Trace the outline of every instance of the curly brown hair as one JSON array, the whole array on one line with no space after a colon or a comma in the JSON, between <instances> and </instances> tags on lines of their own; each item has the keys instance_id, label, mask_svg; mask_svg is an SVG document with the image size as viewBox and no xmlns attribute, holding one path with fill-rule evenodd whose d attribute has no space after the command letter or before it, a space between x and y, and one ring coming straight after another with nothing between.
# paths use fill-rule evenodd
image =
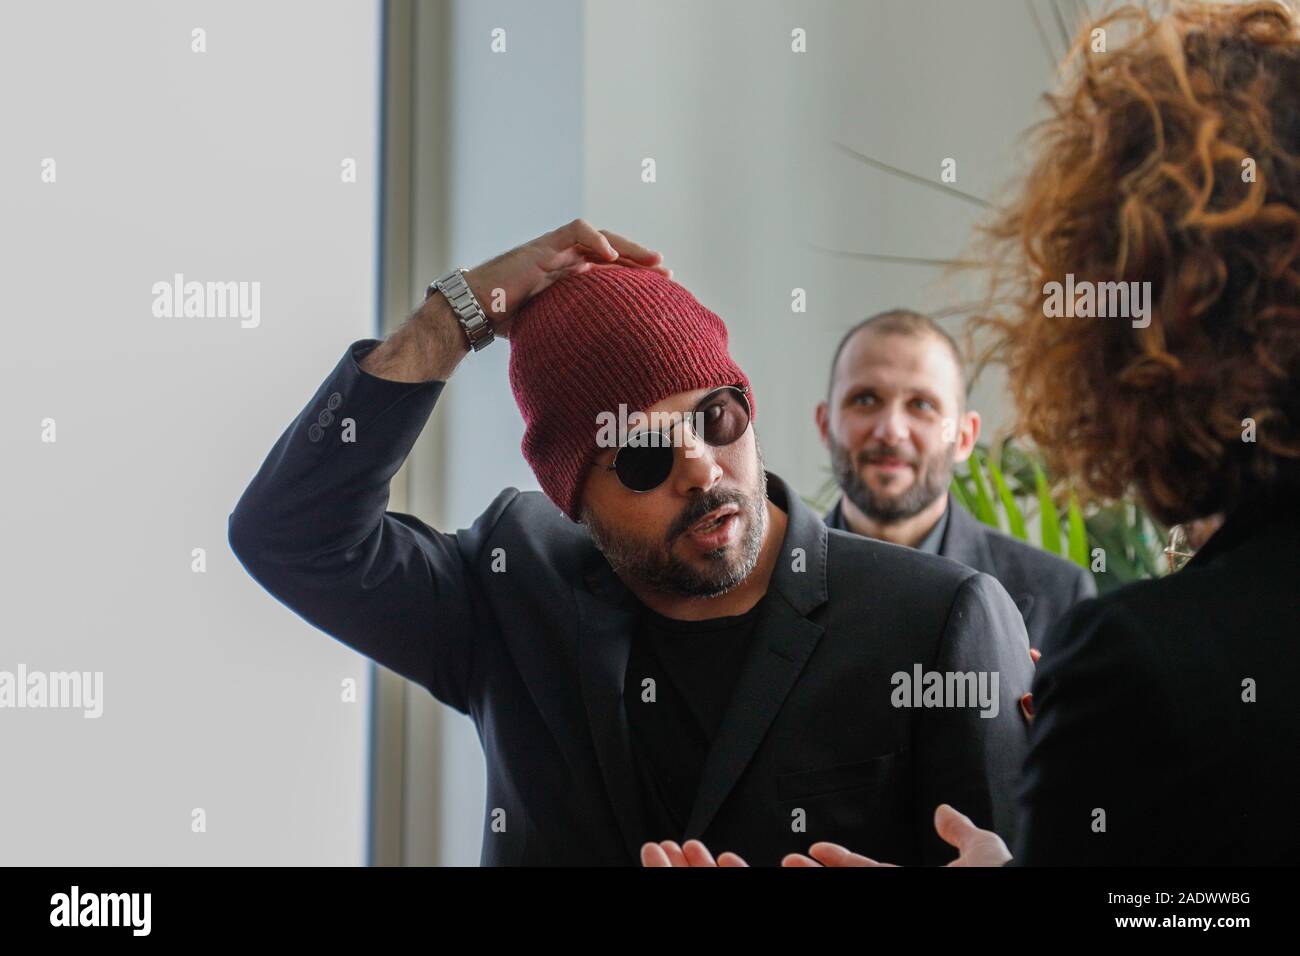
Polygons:
<instances>
[{"instance_id":1,"label":"curly brown hair","mask_svg":"<svg viewBox=\"0 0 1300 956\"><path fill-rule=\"evenodd\" d=\"M1033 131L1030 172L982 231L992 268L987 309L972 323L976 332L992 336L983 356L1006 365L1017 410L1016 430L1039 445L1051 471L1071 479L1082 497L1108 501L1135 493L1158 520L1173 523L1228 510L1255 493L1295 485L1300 448L1300 21L1295 11L1279 4L1180 3L1158 15L1128 6L1085 26L1063 66L1063 87L1047 97L1052 114ZM1044 303L1049 283L1066 281L1067 274L1092 282L1150 282L1149 326L1113 318L1050 317ZM1106 52L1095 52L1096 28L1104 31ZM1254 421L1255 441L1244 440L1248 418Z\"/></svg>"}]
</instances>

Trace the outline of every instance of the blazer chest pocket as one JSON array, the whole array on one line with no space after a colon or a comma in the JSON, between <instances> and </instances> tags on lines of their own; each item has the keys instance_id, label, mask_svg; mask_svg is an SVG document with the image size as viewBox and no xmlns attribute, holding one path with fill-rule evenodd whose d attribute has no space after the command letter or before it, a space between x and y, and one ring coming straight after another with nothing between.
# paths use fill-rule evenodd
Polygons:
<instances>
[{"instance_id":1,"label":"blazer chest pocket","mask_svg":"<svg viewBox=\"0 0 1300 956\"><path fill-rule=\"evenodd\" d=\"M887 779L893 767L895 754L889 753L862 761L811 770L777 775L776 779L778 799L784 800L810 797L869 786L878 785Z\"/></svg>"}]
</instances>

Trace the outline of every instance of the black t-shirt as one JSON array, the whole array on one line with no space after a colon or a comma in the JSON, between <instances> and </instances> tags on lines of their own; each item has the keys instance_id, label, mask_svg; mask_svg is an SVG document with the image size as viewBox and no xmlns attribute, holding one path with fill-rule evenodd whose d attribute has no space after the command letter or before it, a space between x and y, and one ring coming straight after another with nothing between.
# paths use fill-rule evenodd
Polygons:
<instances>
[{"instance_id":1,"label":"black t-shirt","mask_svg":"<svg viewBox=\"0 0 1300 956\"><path fill-rule=\"evenodd\" d=\"M760 603L742 615L695 621L674 621L643 606L640 625L632 643L624 686L624 707L629 721L633 762L637 771L645 807L645 840L681 840L689 819L705 761L734 688L755 629ZM653 701L644 682L653 679Z\"/></svg>"}]
</instances>

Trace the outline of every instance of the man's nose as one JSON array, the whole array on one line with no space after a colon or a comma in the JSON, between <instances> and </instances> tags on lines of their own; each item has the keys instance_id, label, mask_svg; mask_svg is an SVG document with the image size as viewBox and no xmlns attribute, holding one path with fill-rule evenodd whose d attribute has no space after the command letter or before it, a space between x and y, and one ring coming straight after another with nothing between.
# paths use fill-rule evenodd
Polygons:
<instances>
[{"instance_id":1,"label":"man's nose","mask_svg":"<svg viewBox=\"0 0 1300 956\"><path fill-rule=\"evenodd\" d=\"M906 441L909 436L909 430L906 416L901 408L896 405L890 405L881 409L875 417L872 426L871 435L874 440L892 445L896 445Z\"/></svg>"},{"instance_id":2,"label":"man's nose","mask_svg":"<svg viewBox=\"0 0 1300 956\"><path fill-rule=\"evenodd\" d=\"M703 491L708 491L720 481L724 473L714 456L714 449L702 440L689 428L683 428L680 433L682 437L682 446L674 449L677 460L673 475L674 488L677 493L687 496Z\"/></svg>"}]
</instances>

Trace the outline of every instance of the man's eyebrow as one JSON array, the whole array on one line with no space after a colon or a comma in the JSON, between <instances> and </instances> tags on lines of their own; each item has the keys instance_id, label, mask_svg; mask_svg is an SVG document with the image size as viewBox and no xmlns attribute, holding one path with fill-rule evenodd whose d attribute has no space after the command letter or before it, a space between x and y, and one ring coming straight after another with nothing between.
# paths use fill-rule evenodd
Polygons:
<instances>
[{"instance_id":1,"label":"man's eyebrow","mask_svg":"<svg viewBox=\"0 0 1300 956\"><path fill-rule=\"evenodd\" d=\"M915 396L923 397L937 405L942 404L942 400L937 391L932 389L927 386L914 386L908 390Z\"/></svg>"},{"instance_id":2,"label":"man's eyebrow","mask_svg":"<svg viewBox=\"0 0 1300 956\"><path fill-rule=\"evenodd\" d=\"M866 393L874 393L878 391L879 386L871 384L853 384L848 387L844 394L844 400L848 400Z\"/></svg>"}]
</instances>

